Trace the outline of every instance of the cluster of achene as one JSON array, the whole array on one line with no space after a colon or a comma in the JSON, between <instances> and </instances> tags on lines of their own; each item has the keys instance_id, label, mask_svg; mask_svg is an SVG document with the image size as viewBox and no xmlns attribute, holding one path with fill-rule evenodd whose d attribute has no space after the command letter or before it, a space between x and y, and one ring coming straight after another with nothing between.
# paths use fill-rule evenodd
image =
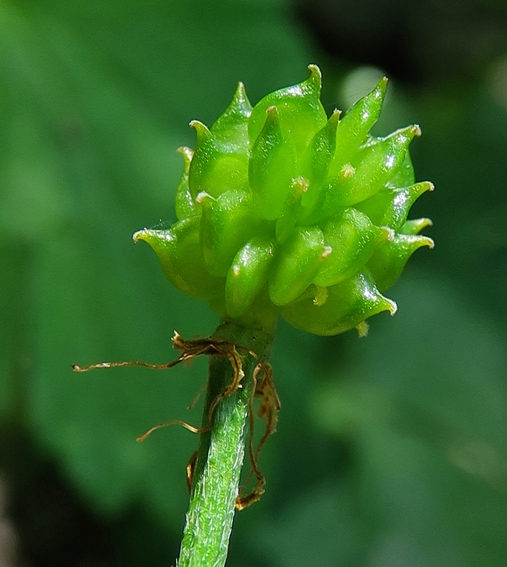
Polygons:
<instances>
[{"instance_id":1,"label":"cluster of achene","mask_svg":"<svg viewBox=\"0 0 507 567\"><path fill-rule=\"evenodd\" d=\"M198 121L191 122L197 133L196 149L180 148L184 158L184 170L176 195L177 222L168 230L141 230L134 235L135 240L146 240L156 252L166 275L176 288L188 295L206 300L212 308L226 318L240 320L254 313L278 312L294 326L321 335L336 334L355 327L364 332L366 318L385 310L395 313L397 304L380 294L396 281L409 257L419 246L433 246L432 239L418 234L431 221L426 218L407 220L410 208L421 194L433 188L430 182L415 183L408 145L421 132L416 124L379 138L368 133L379 117L386 87L385 77L342 118L336 109L328 119L320 101L321 75L318 67L311 65L309 78L301 83L269 94L252 108L241 82L230 105L210 129Z\"/></svg>"}]
</instances>

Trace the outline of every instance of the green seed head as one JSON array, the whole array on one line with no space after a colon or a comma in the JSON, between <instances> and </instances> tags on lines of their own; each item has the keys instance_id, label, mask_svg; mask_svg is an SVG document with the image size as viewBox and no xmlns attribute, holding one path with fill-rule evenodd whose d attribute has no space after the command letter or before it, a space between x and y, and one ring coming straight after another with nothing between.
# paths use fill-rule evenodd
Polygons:
<instances>
[{"instance_id":1,"label":"green seed head","mask_svg":"<svg viewBox=\"0 0 507 567\"><path fill-rule=\"evenodd\" d=\"M364 335L367 318L384 310L394 314L397 304L380 294L396 281L412 253L422 246L433 247L433 240L418 233L432 222L428 219L407 220L409 210L419 196L433 189L431 182L416 183L408 146L421 129L415 124L378 139L368 133L379 117L387 81L383 79L342 117L336 109L328 119L320 101L321 75L317 66L310 65L310 77L301 83L269 94L252 108L240 82L231 104L210 129L198 121L190 122L197 135L195 150L180 148L185 163L176 194L177 222L168 230L140 230L133 239L147 241L158 256L166 276L176 288L193 297L203 299L224 318L255 325L271 325L279 313L294 326L321 335L339 334L355 326Z\"/></svg>"}]
</instances>

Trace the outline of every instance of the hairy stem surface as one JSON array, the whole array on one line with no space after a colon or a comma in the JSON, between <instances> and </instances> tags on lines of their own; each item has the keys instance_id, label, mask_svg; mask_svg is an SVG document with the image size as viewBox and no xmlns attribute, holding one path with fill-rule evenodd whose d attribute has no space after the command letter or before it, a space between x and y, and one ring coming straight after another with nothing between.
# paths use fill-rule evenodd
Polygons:
<instances>
[{"instance_id":1,"label":"hairy stem surface","mask_svg":"<svg viewBox=\"0 0 507 567\"><path fill-rule=\"evenodd\" d=\"M243 349L236 349L243 359L242 366L244 374L239 388L230 395L220 400L212 414L212 425L209 431L201 434L197 460L195 465L189 509L178 563L178 567L221 567L225 564L235 508L235 503L245 451L245 438L247 430L249 403L253 387L253 372L259 361L267 361L274 336L262 330L246 327L226 321L218 327L212 338L226 341L253 351L257 355L258 360ZM208 424L210 406L234 379L234 370L229 359L223 356L210 356L209 379L203 418L203 427Z\"/></svg>"}]
</instances>

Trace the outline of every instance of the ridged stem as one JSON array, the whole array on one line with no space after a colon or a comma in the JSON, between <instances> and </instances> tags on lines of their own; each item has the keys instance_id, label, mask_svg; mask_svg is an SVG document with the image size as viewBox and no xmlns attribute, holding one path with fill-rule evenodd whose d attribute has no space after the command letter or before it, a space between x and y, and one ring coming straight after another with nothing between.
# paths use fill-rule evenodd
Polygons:
<instances>
[{"instance_id":1,"label":"ridged stem","mask_svg":"<svg viewBox=\"0 0 507 567\"><path fill-rule=\"evenodd\" d=\"M253 372L259 361L267 360L274 335L264 331L225 321L218 327L212 338L219 339L255 352L259 360L242 349L236 349L242 357L244 377L241 382L242 387L220 400L213 412L211 429L200 435L199 449L194 471L190 503L180 553L178 567L221 567L225 565L235 509L235 504L244 456L247 430L249 403L253 387ZM210 356L209 379L203 418L203 427L208 424L210 406L234 378L234 371L230 360L223 356Z\"/></svg>"}]
</instances>

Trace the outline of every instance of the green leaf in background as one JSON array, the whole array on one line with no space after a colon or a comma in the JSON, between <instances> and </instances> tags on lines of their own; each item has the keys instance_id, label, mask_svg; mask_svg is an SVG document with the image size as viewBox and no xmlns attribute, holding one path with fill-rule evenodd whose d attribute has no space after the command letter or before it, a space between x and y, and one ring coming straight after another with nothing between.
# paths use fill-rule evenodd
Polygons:
<instances>
[{"instance_id":1,"label":"green leaf in background","mask_svg":"<svg viewBox=\"0 0 507 567\"><path fill-rule=\"evenodd\" d=\"M197 442L188 433L172 429L138 446L134 438L155 423L178 417L190 419L183 410L202 385L204 362L189 369L154 375L146 372L102 373L83 377L71 374L70 364L116 359L143 359L162 362L175 357L169 342L174 327L186 336L209 334L217 321L204 305L195 305L165 286L155 260L133 245L130 236L136 227L176 218L167 204L172 202L182 164L175 140L195 137L190 129L181 131L192 116L215 119L240 78L260 90L269 90L269 84L291 79L308 64L308 53L284 22L277 2L258 4L159 2L152 3L92 2L81 4L47 0L35 3L5 3L0 9L1 114L0 233L7 245L2 245L2 297L19 303L19 312L6 302L2 309L12 330L23 336L13 339L2 323L2 334L14 348L9 358L2 357L2 409L8 417L16 398L24 399L23 410L41 448L58 458L72 480L101 513L117 514L137 501L180 529L186 502L185 465ZM24 341L30 345L27 373L15 358ZM272 52L280 54L274 65L267 64Z\"/></svg>"},{"instance_id":2,"label":"green leaf in background","mask_svg":"<svg viewBox=\"0 0 507 567\"><path fill-rule=\"evenodd\" d=\"M321 565L358 565L372 566L405 565L455 567L481 565L500 566L507 553L507 543L503 536L507 527L507 394L504 381L507 359L505 331L490 327L482 313L469 310L467 304L455 297L448 281L428 279L424 290L415 278L399 286L399 301L412 307L397 315L400 325L385 324L369 335L368 341L349 341L348 364L322 372L323 381L313 390L311 419L323 433L353 452L348 475L329 478L330 470L325 460L315 464L314 475L322 478L317 486L292 497L290 503L251 536L265 543L265 557L276 557L275 565L285 566L316 561Z\"/></svg>"},{"instance_id":3,"label":"green leaf in background","mask_svg":"<svg viewBox=\"0 0 507 567\"><path fill-rule=\"evenodd\" d=\"M252 105L266 92L307 78L300 73L310 62L320 63L325 79L322 92L328 116L335 107L347 108L370 90L387 70L352 69L321 54L307 42L306 29L288 17L291 3L272 0L169 2L12 0L0 6L0 425L5 436L15 427L25 428L40 454L53 461L97 521L129 527L117 542L121 565L167 565L166 540L174 539L174 557L186 510L185 465L198 440L177 427L160 431L140 445L134 438L156 423L177 417L198 423L199 407L190 416L185 409L206 376L205 361L159 374L143 369L99 371L85 375L73 375L69 366L107 360L167 361L175 356L169 342L175 328L185 337L210 334L217 322L204 303L187 299L169 287L154 257L130 241L134 229L177 220L171 206L183 166L178 145L194 146L195 133L184 125L194 118L211 125L231 99L240 80L244 82ZM260 464L269 488L258 505L236 516L229 565L280 567L305 563L333 567L498 567L506 559L507 367L507 248L505 170L507 116L505 55L475 74L420 87L391 78L375 135L383 136L401 124L420 123L424 135L410 146L417 179L433 179L437 190L414 205L413 218L425 214L433 219L434 253L418 252L407 267L407 277L391 289L400 308L394 320L383 314L372 323L369 336L309 337L281 321L272 360L282 407L278 431L263 451ZM148 516L160 533L154 527L149 538L143 520ZM0 454L0 463L15 458Z\"/></svg>"}]
</instances>

